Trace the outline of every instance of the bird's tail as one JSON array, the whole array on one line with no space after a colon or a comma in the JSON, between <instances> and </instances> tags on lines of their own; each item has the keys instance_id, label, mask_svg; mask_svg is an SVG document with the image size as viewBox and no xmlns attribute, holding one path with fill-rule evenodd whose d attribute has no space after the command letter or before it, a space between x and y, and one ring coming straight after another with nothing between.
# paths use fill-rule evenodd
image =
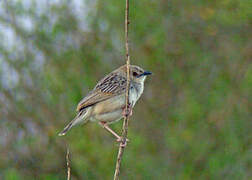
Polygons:
<instances>
[{"instance_id":1,"label":"bird's tail","mask_svg":"<svg viewBox=\"0 0 252 180\"><path fill-rule=\"evenodd\" d=\"M85 110L87 109L83 109L83 110L79 112L77 116L61 131L58 135L60 136L64 136L72 127L82 122L83 121L84 123L86 119L85 116L87 111Z\"/></svg>"}]
</instances>

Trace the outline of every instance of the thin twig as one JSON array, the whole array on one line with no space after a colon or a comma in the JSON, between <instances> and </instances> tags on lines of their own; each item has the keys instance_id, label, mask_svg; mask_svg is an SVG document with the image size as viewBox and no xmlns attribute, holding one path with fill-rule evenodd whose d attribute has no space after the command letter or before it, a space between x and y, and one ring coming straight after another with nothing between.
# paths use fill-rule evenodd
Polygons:
<instances>
[{"instance_id":1,"label":"thin twig","mask_svg":"<svg viewBox=\"0 0 252 180\"><path fill-rule=\"evenodd\" d=\"M70 167L70 163L69 152L69 148L67 147L66 161L67 163L67 180L70 180L70 175L71 177L70 171L71 171Z\"/></svg>"},{"instance_id":2,"label":"thin twig","mask_svg":"<svg viewBox=\"0 0 252 180\"><path fill-rule=\"evenodd\" d=\"M126 56L127 74L127 79L126 96L125 100L126 108L126 112L128 112L129 96L130 75L130 65L129 46L128 40L129 18L129 0L126 0L125 17L125 40ZM125 115L123 123L122 137L122 141L120 144L117 158L115 171L114 176L114 180L118 180L119 178L120 168L123 155L125 146L124 145L126 142L126 140L128 132L128 125L129 117Z\"/></svg>"}]
</instances>

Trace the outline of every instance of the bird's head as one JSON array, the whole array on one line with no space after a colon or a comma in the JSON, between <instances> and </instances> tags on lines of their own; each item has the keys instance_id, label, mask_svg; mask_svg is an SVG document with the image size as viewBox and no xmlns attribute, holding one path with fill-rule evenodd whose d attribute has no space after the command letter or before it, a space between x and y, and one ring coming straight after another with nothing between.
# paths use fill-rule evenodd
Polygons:
<instances>
[{"instance_id":1,"label":"bird's head","mask_svg":"<svg viewBox=\"0 0 252 180\"><path fill-rule=\"evenodd\" d=\"M140 83L144 83L144 82L146 78L146 76L153 74L149 71L146 71L141 68L138 66L134 65L130 65L130 79L134 81L135 82ZM124 65L122 66L118 69L121 74L126 77L127 77L127 67L128 66Z\"/></svg>"}]
</instances>

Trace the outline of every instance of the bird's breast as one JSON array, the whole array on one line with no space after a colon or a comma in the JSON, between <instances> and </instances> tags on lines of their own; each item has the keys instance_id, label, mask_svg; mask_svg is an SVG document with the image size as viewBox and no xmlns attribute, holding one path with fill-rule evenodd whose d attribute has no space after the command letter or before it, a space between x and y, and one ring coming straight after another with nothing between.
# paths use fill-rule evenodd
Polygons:
<instances>
[{"instance_id":1,"label":"bird's breast","mask_svg":"<svg viewBox=\"0 0 252 180\"><path fill-rule=\"evenodd\" d=\"M136 84L132 83L130 87L129 98L129 102L134 106L138 99L139 99L143 92L144 88L143 84L135 83Z\"/></svg>"}]
</instances>

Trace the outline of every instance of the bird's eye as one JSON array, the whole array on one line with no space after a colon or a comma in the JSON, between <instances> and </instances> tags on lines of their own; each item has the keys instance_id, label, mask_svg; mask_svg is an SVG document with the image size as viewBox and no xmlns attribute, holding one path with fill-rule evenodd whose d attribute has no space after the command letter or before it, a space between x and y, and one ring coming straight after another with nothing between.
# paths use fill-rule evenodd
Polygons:
<instances>
[{"instance_id":1,"label":"bird's eye","mask_svg":"<svg viewBox=\"0 0 252 180\"><path fill-rule=\"evenodd\" d=\"M137 72L133 72L133 76L138 76L138 73Z\"/></svg>"}]
</instances>

